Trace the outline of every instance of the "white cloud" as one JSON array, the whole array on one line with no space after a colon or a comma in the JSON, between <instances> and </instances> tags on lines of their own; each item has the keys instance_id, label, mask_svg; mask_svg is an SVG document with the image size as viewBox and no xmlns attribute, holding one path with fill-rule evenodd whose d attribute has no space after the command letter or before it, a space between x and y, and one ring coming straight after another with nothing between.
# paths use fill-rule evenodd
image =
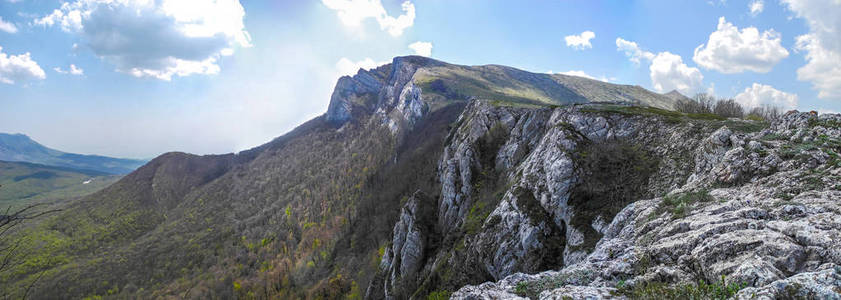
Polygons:
<instances>
[{"instance_id":1,"label":"white cloud","mask_svg":"<svg viewBox=\"0 0 841 300\"><path fill-rule=\"evenodd\" d=\"M655 55L653 53L641 50L641 48L634 42L628 41L621 38L616 39L617 50L624 51L625 55L629 57L630 60L639 66L641 59L649 60L653 59Z\"/></svg>"},{"instance_id":2,"label":"white cloud","mask_svg":"<svg viewBox=\"0 0 841 300\"><path fill-rule=\"evenodd\" d=\"M419 41L409 45L408 47L415 52L416 55L425 56L430 58L433 46L434 45L430 42L423 42Z\"/></svg>"},{"instance_id":3,"label":"white cloud","mask_svg":"<svg viewBox=\"0 0 841 300\"><path fill-rule=\"evenodd\" d=\"M30 53L26 53L18 55L8 55L2 52L3 47L0 47L0 82L8 84L30 80L39 79L46 79L45 71L30 57Z\"/></svg>"},{"instance_id":4,"label":"white cloud","mask_svg":"<svg viewBox=\"0 0 841 300\"><path fill-rule=\"evenodd\" d=\"M738 73L746 71L751 71L759 73L767 73L778 63L790 54L781 44L781 36L773 30L764 31L761 35L756 27L748 27L741 30L732 24L727 22L724 17L720 17L716 31L710 34L707 44L700 45L695 49L693 59L699 66L725 73Z\"/></svg>"},{"instance_id":5,"label":"white cloud","mask_svg":"<svg viewBox=\"0 0 841 300\"><path fill-rule=\"evenodd\" d=\"M221 70L217 63L219 57L233 55L235 47L251 47L250 37L243 24L245 12L238 0L202 0L192 1L170 0L155 1L149 0L77 0L73 2L65 2L50 14L34 20L34 24L45 26L59 26L66 32L79 35L97 56L115 65L116 70L139 77L151 77L169 81L174 76L188 76L194 74L216 74Z\"/></svg>"},{"instance_id":6,"label":"white cloud","mask_svg":"<svg viewBox=\"0 0 841 300\"><path fill-rule=\"evenodd\" d=\"M352 76L356 74L359 69L369 70L389 63L388 61L380 62L376 62L370 58L366 58L362 60L354 62L347 58L342 57L336 64L336 69L340 76Z\"/></svg>"},{"instance_id":7,"label":"white cloud","mask_svg":"<svg viewBox=\"0 0 841 300\"><path fill-rule=\"evenodd\" d=\"M682 58L678 55L673 54L669 52L660 52L653 59L650 68L650 75L654 89L660 92L667 92L673 90L677 90L685 95L695 93L702 86L703 76L698 68L690 67L683 63Z\"/></svg>"},{"instance_id":8,"label":"white cloud","mask_svg":"<svg viewBox=\"0 0 841 300\"><path fill-rule=\"evenodd\" d=\"M54 71L61 74L66 74L75 75L80 76L78 75L83 75L84 73L83 69L79 68L73 64L71 64L67 70L63 70L62 68L58 67L53 68Z\"/></svg>"},{"instance_id":9,"label":"white cloud","mask_svg":"<svg viewBox=\"0 0 841 300\"><path fill-rule=\"evenodd\" d=\"M779 107L785 110L788 110L796 108L798 104L798 96L795 94L786 93L778 90L769 85L765 85L757 83L753 83L752 86L745 88L744 91L736 95L734 99L743 106L750 108L768 105Z\"/></svg>"},{"instance_id":10,"label":"white cloud","mask_svg":"<svg viewBox=\"0 0 841 300\"><path fill-rule=\"evenodd\" d=\"M415 7L411 1L406 1L402 3L401 8L404 14L397 17L392 17L387 13L380 0L322 0L322 3L328 8L336 11L338 16L344 25L352 27L357 27L361 25L363 21L369 18L375 19L382 30L386 31L393 36L400 36L406 28L413 26L415 15Z\"/></svg>"},{"instance_id":11,"label":"white cloud","mask_svg":"<svg viewBox=\"0 0 841 300\"><path fill-rule=\"evenodd\" d=\"M795 50L805 52L806 65L797 70L798 80L811 82L814 89L818 90L818 98L841 100L841 55L841 17L841 1L811 0L783 0L790 10L795 13L797 17L805 19L811 31L796 38Z\"/></svg>"},{"instance_id":12,"label":"white cloud","mask_svg":"<svg viewBox=\"0 0 841 300\"><path fill-rule=\"evenodd\" d=\"M17 27L13 24L5 21L0 16L0 31L2 31L13 34L17 32L18 31Z\"/></svg>"},{"instance_id":13,"label":"white cloud","mask_svg":"<svg viewBox=\"0 0 841 300\"><path fill-rule=\"evenodd\" d=\"M651 82L654 89L659 92L668 92L673 90L677 90L685 95L697 92L703 85L703 76L698 68L687 66L682 60L680 56L666 51L655 54L641 49L637 43L625 40L621 38L616 38L617 51L623 51L629 60L639 65L642 60L650 61L649 69Z\"/></svg>"},{"instance_id":14,"label":"white cloud","mask_svg":"<svg viewBox=\"0 0 841 300\"><path fill-rule=\"evenodd\" d=\"M592 48L592 44L590 42L591 39L595 38L595 33L591 31L585 31L578 35L570 35L565 37L565 41L567 46L579 50L587 49Z\"/></svg>"},{"instance_id":15,"label":"white cloud","mask_svg":"<svg viewBox=\"0 0 841 300\"><path fill-rule=\"evenodd\" d=\"M748 5L750 13L752 16L756 16L761 13L764 9L764 1L762 0L755 0L751 2Z\"/></svg>"},{"instance_id":16,"label":"white cloud","mask_svg":"<svg viewBox=\"0 0 841 300\"><path fill-rule=\"evenodd\" d=\"M590 75L585 72L581 70L570 70L570 71L553 73L555 74L561 74L571 76L575 76L582 77L594 80L597 80L605 82L610 82L610 81L607 77L603 76L598 78ZM551 71L547 72L551 74L554 72Z\"/></svg>"}]
</instances>

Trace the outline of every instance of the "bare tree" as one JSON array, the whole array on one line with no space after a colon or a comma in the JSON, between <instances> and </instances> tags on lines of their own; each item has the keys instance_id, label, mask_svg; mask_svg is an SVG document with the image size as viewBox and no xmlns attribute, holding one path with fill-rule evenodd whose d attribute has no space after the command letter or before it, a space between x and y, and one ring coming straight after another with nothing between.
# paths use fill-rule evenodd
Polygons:
<instances>
[{"instance_id":1,"label":"bare tree","mask_svg":"<svg viewBox=\"0 0 841 300\"><path fill-rule=\"evenodd\" d=\"M716 102L713 109L713 113L720 116L729 118L732 117L740 118L744 116L744 110L740 104L733 99L727 99L725 100L720 100Z\"/></svg>"},{"instance_id":2,"label":"bare tree","mask_svg":"<svg viewBox=\"0 0 841 300\"><path fill-rule=\"evenodd\" d=\"M18 227L25 222L42 216L60 211L60 209L39 210L45 204L31 204L13 211L11 206L7 207L5 211L0 215L0 272L5 271L17 261L21 260L26 254L21 252L19 248L24 240L23 236L18 237L13 241L9 240L14 228ZM38 277L29 284L20 298L25 299L34 285L39 281L44 272L41 272ZM4 298L10 297L5 289L0 289Z\"/></svg>"},{"instance_id":3,"label":"bare tree","mask_svg":"<svg viewBox=\"0 0 841 300\"><path fill-rule=\"evenodd\" d=\"M712 96L705 93L697 93L691 100L687 101L681 101L677 103L676 108L677 111L685 113L712 113L713 106L716 101L715 97Z\"/></svg>"},{"instance_id":4,"label":"bare tree","mask_svg":"<svg viewBox=\"0 0 841 300\"><path fill-rule=\"evenodd\" d=\"M748 117L754 117L759 118L770 121L778 118L782 115L782 111L779 107L768 105L764 105L760 107L756 107L752 108L748 114Z\"/></svg>"}]
</instances>

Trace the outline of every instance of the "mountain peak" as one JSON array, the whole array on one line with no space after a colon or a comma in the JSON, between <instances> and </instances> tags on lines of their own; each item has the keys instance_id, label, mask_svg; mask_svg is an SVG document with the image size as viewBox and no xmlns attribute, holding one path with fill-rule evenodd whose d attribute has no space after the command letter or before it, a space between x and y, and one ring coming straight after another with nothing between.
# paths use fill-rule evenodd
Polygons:
<instances>
[{"instance_id":1,"label":"mountain peak","mask_svg":"<svg viewBox=\"0 0 841 300\"><path fill-rule=\"evenodd\" d=\"M20 133L12 134L4 133L0 133L0 160L5 161L34 163L57 167L62 167L103 172L111 174L122 174L129 173L146 162L142 160L123 159L92 155L85 155L69 153L49 148L32 139L27 135Z\"/></svg>"},{"instance_id":2,"label":"mountain peak","mask_svg":"<svg viewBox=\"0 0 841 300\"><path fill-rule=\"evenodd\" d=\"M372 113L380 111L388 115L395 107L404 106L404 96L414 95L418 101L407 104L415 108L421 108L427 105L434 107L453 102L463 102L474 98L533 105L561 105L573 103L600 102L618 102L639 104L672 110L677 97L655 93L641 88L589 80L582 80L578 77L556 76L525 71L508 66L496 65L464 66L452 64L421 56L400 56L393 58L392 63L368 70L360 69L355 76L344 76L339 79L334 89L326 116L326 120L336 126L340 126L350 120L355 112ZM400 124L401 120L383 120L390 124ZM401 114L408 114L403 109L399 109ZM411 114L417 114L417 109L412 109Z\"/></svg>"}]
</instances>

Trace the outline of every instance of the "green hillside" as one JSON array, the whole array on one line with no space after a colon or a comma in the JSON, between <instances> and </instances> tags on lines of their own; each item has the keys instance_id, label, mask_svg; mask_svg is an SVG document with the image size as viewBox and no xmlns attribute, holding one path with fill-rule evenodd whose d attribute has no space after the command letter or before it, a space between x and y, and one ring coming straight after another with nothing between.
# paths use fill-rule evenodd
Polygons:
<instances>
[{"instance_id":1,"label":"green hillside","mask_svg":"<svg viewBox=\"0 0 841 300\"><path fill-rule=\"evenodd\" d=\"M53 202L87 195L97 191L117 181L121 177L101 172L49 166L22 162L12 162L0 161L0 206L4 209L10 206L13 208L32 203Z\"/></svg>"}]
</instances>

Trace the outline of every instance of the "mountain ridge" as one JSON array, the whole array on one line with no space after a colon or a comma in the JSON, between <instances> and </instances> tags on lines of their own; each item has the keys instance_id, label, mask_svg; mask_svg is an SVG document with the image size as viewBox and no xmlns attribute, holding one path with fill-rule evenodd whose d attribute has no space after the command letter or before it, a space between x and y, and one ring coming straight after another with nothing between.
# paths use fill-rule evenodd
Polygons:
<instances>
[{"instance_id":1,"label":"mountain ridge","mask_svg":"<svg viewBox=\"0 0 841 300\"><path fill-rule=\"evenodd\" d=\"M115 158L97 155L88 155L69 153L49 148L33 140L29 136L20 133L14 134L0 133L0 160L27 162L60 167L66 167L84 170L89 170L103 172L111 174L125 174L134 170L145 163L147 161L133 159Z\"/></svg>"},{"instance_id":2,"label":"mountain ridge","mask_svg":"<svg viewBox=\"0 0 841 300\"><path fill-rule=\"evenodd\" d=\"M561 105L590 102L621 102L667 109L674 109L674 103L685 99L652 92L639 86L614 84L577 76L558 74L533 73L506 66L492 64L488 65L468 66L452 64L421 56L394 57L391 63L367 70L361 68L354 76L342 76L338 81L331 98L327 113L327 120L340 125L350 117L349 112L355 108L369 111L381 105L396 102L398 98L403 97L404 87L410 84L428 96L443 96L443 98L463 98L472 97L485 99L518 102L534 105ZM433 99L431 103L440 102Z\"/></svg>"},{"instance_id":3,"label":"mountain ridge","mask_svg":"<svg viewBox=\"0 0 841 300\"><path fill-rule=\"evenodd\" d=\"M774 173L778 168L789 168L824 152L803 146L808 155L786 148L790 135L817 140L811 129L838 136L832 118L798 114L792 125L682 113L641 104L649 100L676 101L664 95L572 77L530 73L503 67L463 67L419 57L397 57L393 63L339 79L326 113L263 145L235 154L200 156L174 152L161 155L109 187L67 205L66 210L35 225L23 233L44 237L41 243L21 246L31 254L11 271L0 273L0 284L11 295L20 295L36 276L44 275L32 292L33 297L237 298L374 299L445 297L457 291L466 297L485 294L516 296L503 281L501 291L487 287L518 272L536 273L559 269L590 260L605 238L615 237L604 225L627 214L626 206L682 188L713 188L721 184L737 184ZM620 191L612 201L598 201L606 192ZM648 100L634 97L657 94ZM601 178L595 170L608 170Z\"/></svg>"}]
</instances>

